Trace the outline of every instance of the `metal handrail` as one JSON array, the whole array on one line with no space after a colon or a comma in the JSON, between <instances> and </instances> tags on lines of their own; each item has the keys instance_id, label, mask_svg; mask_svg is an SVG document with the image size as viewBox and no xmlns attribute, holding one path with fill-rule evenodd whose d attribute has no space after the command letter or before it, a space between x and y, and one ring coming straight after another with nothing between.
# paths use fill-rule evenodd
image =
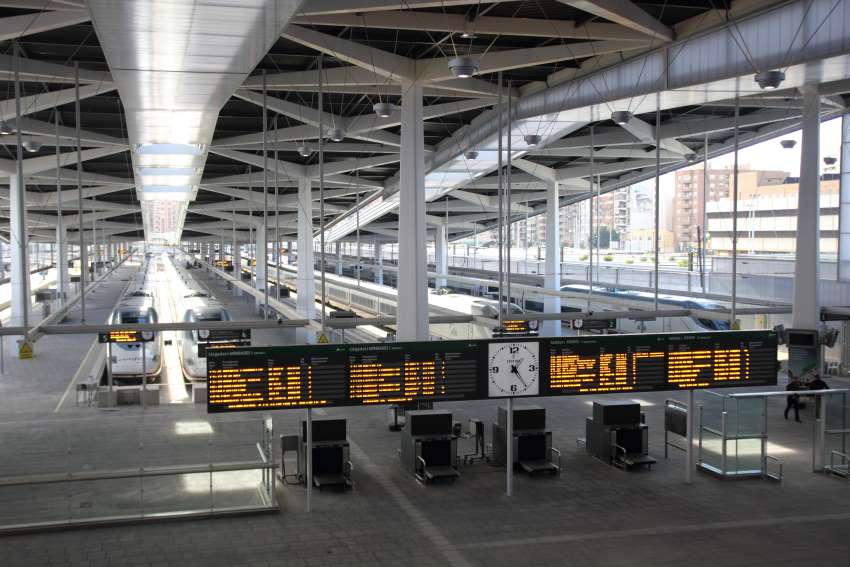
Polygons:
<instances>
[{"instance_id":1,"label":"metal handrail","mask_svg":"<svg viewBox=\"0 0 850 567\"><path fill-rule=\"evenodd\" d=\"M554 465L557 467L557 472L560 476L562 463L561 460L562 455L559 450L551 446L549 449L550 456L549 454L549 462ZM557 457L557 464L554 462L553 455Z\"/></svg>"},{"instance_id":2,"label":"metal handrail","mask_svg":"<svg viewBox=\"0 0 850 567\"><path fill-rule=\"evenodd\" d=\"M782 481L784 477L783 474L783 465L780 459L777 458L770 455L765 455L764 460L764 475L777 480ZM772 475L768 472L768 462L773 462L779 465L779 472L778 476Z\"/></svg>"},{"instance_id":3,"label":"metal handrail","mask_svg":"<svg viewBox=\"0 0 850 567\"><path fill-rule=\"evenodd\" d=\"M850 457L845 453L834 450L830 452L830 465L829 469L832 473L846 478L850 478ZM837 468L835 462L835 456L840 456L843 460L845 464L844 466L848 466L848 471L842 474Z\"/></svg>"},{"instance_id":4,"label":"metal handrail","mask_svg":"<svg viewBox=\"0 0 850 567\"><path fill-rule=\"evenodd\" d=\"M89 481L168 476L187 474L224 472L247 470L277 469L277 464L264 461L241 461L228 463L200 465L189 465L169 467L141 467L133 469L122 469L111 471L87 471L76 473L52 473L36 476L14 477L0 478L0 488L17 486L51 484L70 482L85 482Z\"/></svg>"}]
</instances>

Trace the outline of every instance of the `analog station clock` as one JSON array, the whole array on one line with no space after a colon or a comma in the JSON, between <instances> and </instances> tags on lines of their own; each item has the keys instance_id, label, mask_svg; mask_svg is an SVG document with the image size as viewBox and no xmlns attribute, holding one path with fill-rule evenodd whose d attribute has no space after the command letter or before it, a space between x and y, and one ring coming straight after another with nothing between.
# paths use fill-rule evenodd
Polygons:
<instances>
[{"instance_id":1,"label":"analog station clock","mask_svg":"<svg viewBox=\"0 0 850 567\"><path fill-rule=\"evenodd\" d=\"M524 341L520 342L502 342L488 343L488 369L489 397L539 396L539 343L535 341Z\"/></svg>"}]
</instances>

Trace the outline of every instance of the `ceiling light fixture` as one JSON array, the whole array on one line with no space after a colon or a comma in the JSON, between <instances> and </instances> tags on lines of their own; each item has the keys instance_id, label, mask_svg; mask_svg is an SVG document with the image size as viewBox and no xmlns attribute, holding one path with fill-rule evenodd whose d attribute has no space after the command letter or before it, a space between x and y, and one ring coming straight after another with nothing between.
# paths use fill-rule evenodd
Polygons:
<instances>
[{"instance_id":1,"label":"ceiling light fixture","mask_svg":"<svg viewBox=\"0 0 850 567\"><path fill-rule=\"evenodd\" d=\"M614 123L621 126L626 124L630 121L633 116L631 112L627 111L615 111L611 113L611 118Z\"/></svg>"},{"instance_id":2,"label":"ceiling light fixture","mask_svg":"<svg viewBox=\"0 0 850 567\"><path fill-rule=\"evenodd\" d=\"M14 129L10 127L8 123L4 120L0 122L0 135L8 135L13 133Z\"/></svg>"},{"instance_id":3,"label":"ceiling light fixture","mask_svg":"<svg viewBox=\"0 0 850 567\"><path fill-rule=\"evenodd\" d=\"M530 147L536 147L541 142L542 138L540 135L534 134L528 134L524 136L525 143Z\"/></svg>"},{"instance_id":4,"label":"ceiling light fixture","mask_svg":"<svg viewBox=\"0 0 850 567\"><path fill-rule=\"evenodd\" d=\"M376 114L378 116L382 118L388 118L392 115L395 110L395 106L393 104L386 102L378 102L373 105L373 110Z\"/></svg>"},{"instance_id":5,"label":"ceiling light fixture","mask_svg":"<svg viewBox=\"0 0 850 567\"><path fill-rule=\"evenodd\" d=\"M341 128L332 128L329 132L329 137L331 141L336 142L342 142L345 138L345 134Z\"/></svg>"},{"instance_id":6,"label":"ceiling light fixture","mask_svg":"<svg viewBox=\"0 0 850 567\"><path fill-rule=\"evenodd\" d=\"M781 147L785 149L790 149L794 148L796 144L796 140L790 139L780 140Z\"/></svg>"},{"instance_id":7,"label":"ceiling light fixture","mask_svg":"<svg viewBox=\"0 0 850 567\"><path fill-rule=\"evenodd\" d=\"M465 158L469 160L474 160L478 158L479 152L474 150L470 150L464 153Z\"/></svg>"},{"instance_id":8,"label":"ceiling light fixture","mask_svg":"<svg viewBox=\"0 0 850 567\"><path fill-rule=\"evenodd\" d=\"M312 153L312 148L306 142L301 145L297 147L297 152L303 157L310 157Z\"/></svg>"},{"instance_id":9,"label":"ceiling light fixture","mask_svg":"<svg viewBox=\"0 0 850 567\"><path fill-rule=\"evenodd\" d=\"M448 67L457 78L470 78L479 71L479 60L470 56L458 56L449 60Z\"/></svg>"},{"instance_id":10,"label":"ceiling light fixture","mask_svg":"<svg viewBox=\"0 0 850 567\"><path fill-rule=\"evenodd\" d=\"M825 165L830 166L834 165L837 161L837 158L828 156L823 158Z\"/></svg>"},{"instance_id":11,"label":"ceiling light fixture","mask_svg":"<svg viewBox=\"0 0 850 567\"><path fill-rule=\"evenodd\" d=\"M777 70L759 71L754 77L754 79L761 89L768 90L773 90L779 87L786 77L784 72Z\"/></svg>"},{"instance_id":12,"label":"ceiling light fixture","mask_svg":"<svg viewBox=\"0 0 850 567\"><path fill-rule=\"evenodd\" d=\"M36 140L28 139L22 142L22 145L25 150L30 153L35 153L39 151L42 147L42 143Z\"/></svg>"},{"instance_id":13,"label":"ceiling light fixture","mask_svg":"<svg viewBox=\"0 0 850 567\"><path fill-rule=\"evenodd\" d=\"M689 153L684 155L685 160L690 164L692 164L696 162L699 156L695 153Z\"/></svg>"}]
</instances>

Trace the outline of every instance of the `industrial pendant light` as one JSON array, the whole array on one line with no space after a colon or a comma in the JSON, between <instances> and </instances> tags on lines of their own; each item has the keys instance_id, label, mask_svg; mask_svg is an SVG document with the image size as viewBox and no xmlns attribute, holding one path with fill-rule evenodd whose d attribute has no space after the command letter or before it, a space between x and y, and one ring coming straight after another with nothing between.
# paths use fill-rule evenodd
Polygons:
<instances>
[{"instance_id":1,"label":"industrial pendant light","mask_svg":"<svg viewBox=\"0 0 850 567\"><path fill-rule=\"evenodd\" d=\"M611 113L611 118L614 123L621 126L629 123L629 122L633 116L631 112L627 111L615 111Z\"/></svg>"},{"instance_id":2,"label":"industrial pendant light","mask_svg":"<svg viewBox=\"0 0 850 567\"><path fill-rule=\"evenodd\" d=\"M458 56L449 60L448 67L457 78L470 78L479 71L479 60L470 56Z\"/></svg>"},{"instance_id":3,"label":"industrial pendant light","mask_svg":"<svg viewBox=\"0 0 850 567\"><path fill-rule=\"evenodd\" d=\"M761 89L766 90L774 90L779 87L786 77L784 72L777 70L769 70L767 71L761 71L754 76L754 79Z\"/></svg>"},{"instance_id":4,"label":"industrial pendant light","mask_svg":"<svg viewBox=\"0 0 850 567\"><path fill-rule=\"evenodd\" d=\"M373 105L373 110L378 117L385 118L389 118L393 113L396 107L392 104L387 102L378 102Z\"/></svg>"}]
</instances>

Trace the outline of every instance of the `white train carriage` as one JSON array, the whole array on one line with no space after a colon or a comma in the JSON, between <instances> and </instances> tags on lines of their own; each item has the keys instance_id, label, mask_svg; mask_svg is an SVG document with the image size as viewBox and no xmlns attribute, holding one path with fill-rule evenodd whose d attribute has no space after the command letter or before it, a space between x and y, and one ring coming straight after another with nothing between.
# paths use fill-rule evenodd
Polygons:
<instances>
[{"instance_id":1,"label":"white train carriage","mask_svg":"<svg viewBox=\"0 0 850 567\"><path fill-rule=\"evenodd\" d=\"M174 286L179 286L174 295L179 298L177 307L183 310L182 317L182 322L213 322L230 321L231 317L229 313L218 300L207 291L188 270L184 268L180 260L172 262L180 278L180 282L174 282ZM205 382L207 378L206 357L202 356L204 352L204 348L199 349L199 343L207 343L204 331L193 330L175 332L178 353L183 374L186 379L192 382Z\"/></svg>"},{"instance_id":2,"label":"white train carriage","mask_svg":"<svg viewBox=\"0 0 850 567\"><path fill-rule=\"evenodd\" d=\"M684 317L659 317L643 320L636 318L617 318L617 330L626 333L698 332L730 330L729 319L686 316ZM591 297L590 310L594 312L637 310L646 311L654 310L654 293L629 290L618 290L594 285ZM658 300L659 309L687 309L714 310L723 309L721 304L708 300L675 295L659 294ZM583 311L587 309L587 301L588 285L575 284L561 287L561 291L577 293L575 297L562 298L562 311L574 310Z\"/></svg>"},{"instance_id":3,"label":"white train carriage","mask_svg":"<svg viewBox=\"0 0 850 567\"><path fill-rule=\"evenodd\" d=\"M358 316L369 317L397 317L397 289L390 287L348 277L325 273L327 303L336 308L355 312ZM429 311L430 316L449 315L473 315L494 320L498 320L498 301L461 294L429 289L428 293ZM476 322L465 323L435 324L429 326L430 335L447 340L491 338L492 334L492 327ZM297 293L297 271L293 266L280 265L280 278L284 285ZM318 283L322 274L316 271L316 300L321 301L321 292ZM272 282L276 273L276 266L269 264L269 278ZM524 313L518 304L512 304L512 313Z\"/></svg>"},{"instance_id":4,"label":"white train carriage","mask_svg":"<svg viewBox=\"0 0 850 567\"><path fill-rule=\"evenodd\" d=\"M182 370L185 377L192 382L205 382L207 378L207 363L203 348L199 348L199 343L203 342L205 331L192 330L178 332L177 344ZM222 306L213 300L204 303L196 302L196 306L186 310L183 317L183 321L192 323L199 322L218 322L231 320L229 312Z\"/></svg>"},{"instance_id":5,"label":"white train carriage","mask_svg":"<svg viewBox=\"0 0 850 567\"><path fill-rule=\"evenodd\" d=\"M113 379L121 381L141 381L145 376L148 382L156 382L161 374L162 366L162 342L160 333L153 333L153 340L145 343L119 343L108 344L107 355L110 359ZM145 291L135 291L131 297L126 296L112 314L110 318L110 324L149 324L158 322L158 316L154 305L152 296L142 295Z\"/></svg>"}]
</instances>

